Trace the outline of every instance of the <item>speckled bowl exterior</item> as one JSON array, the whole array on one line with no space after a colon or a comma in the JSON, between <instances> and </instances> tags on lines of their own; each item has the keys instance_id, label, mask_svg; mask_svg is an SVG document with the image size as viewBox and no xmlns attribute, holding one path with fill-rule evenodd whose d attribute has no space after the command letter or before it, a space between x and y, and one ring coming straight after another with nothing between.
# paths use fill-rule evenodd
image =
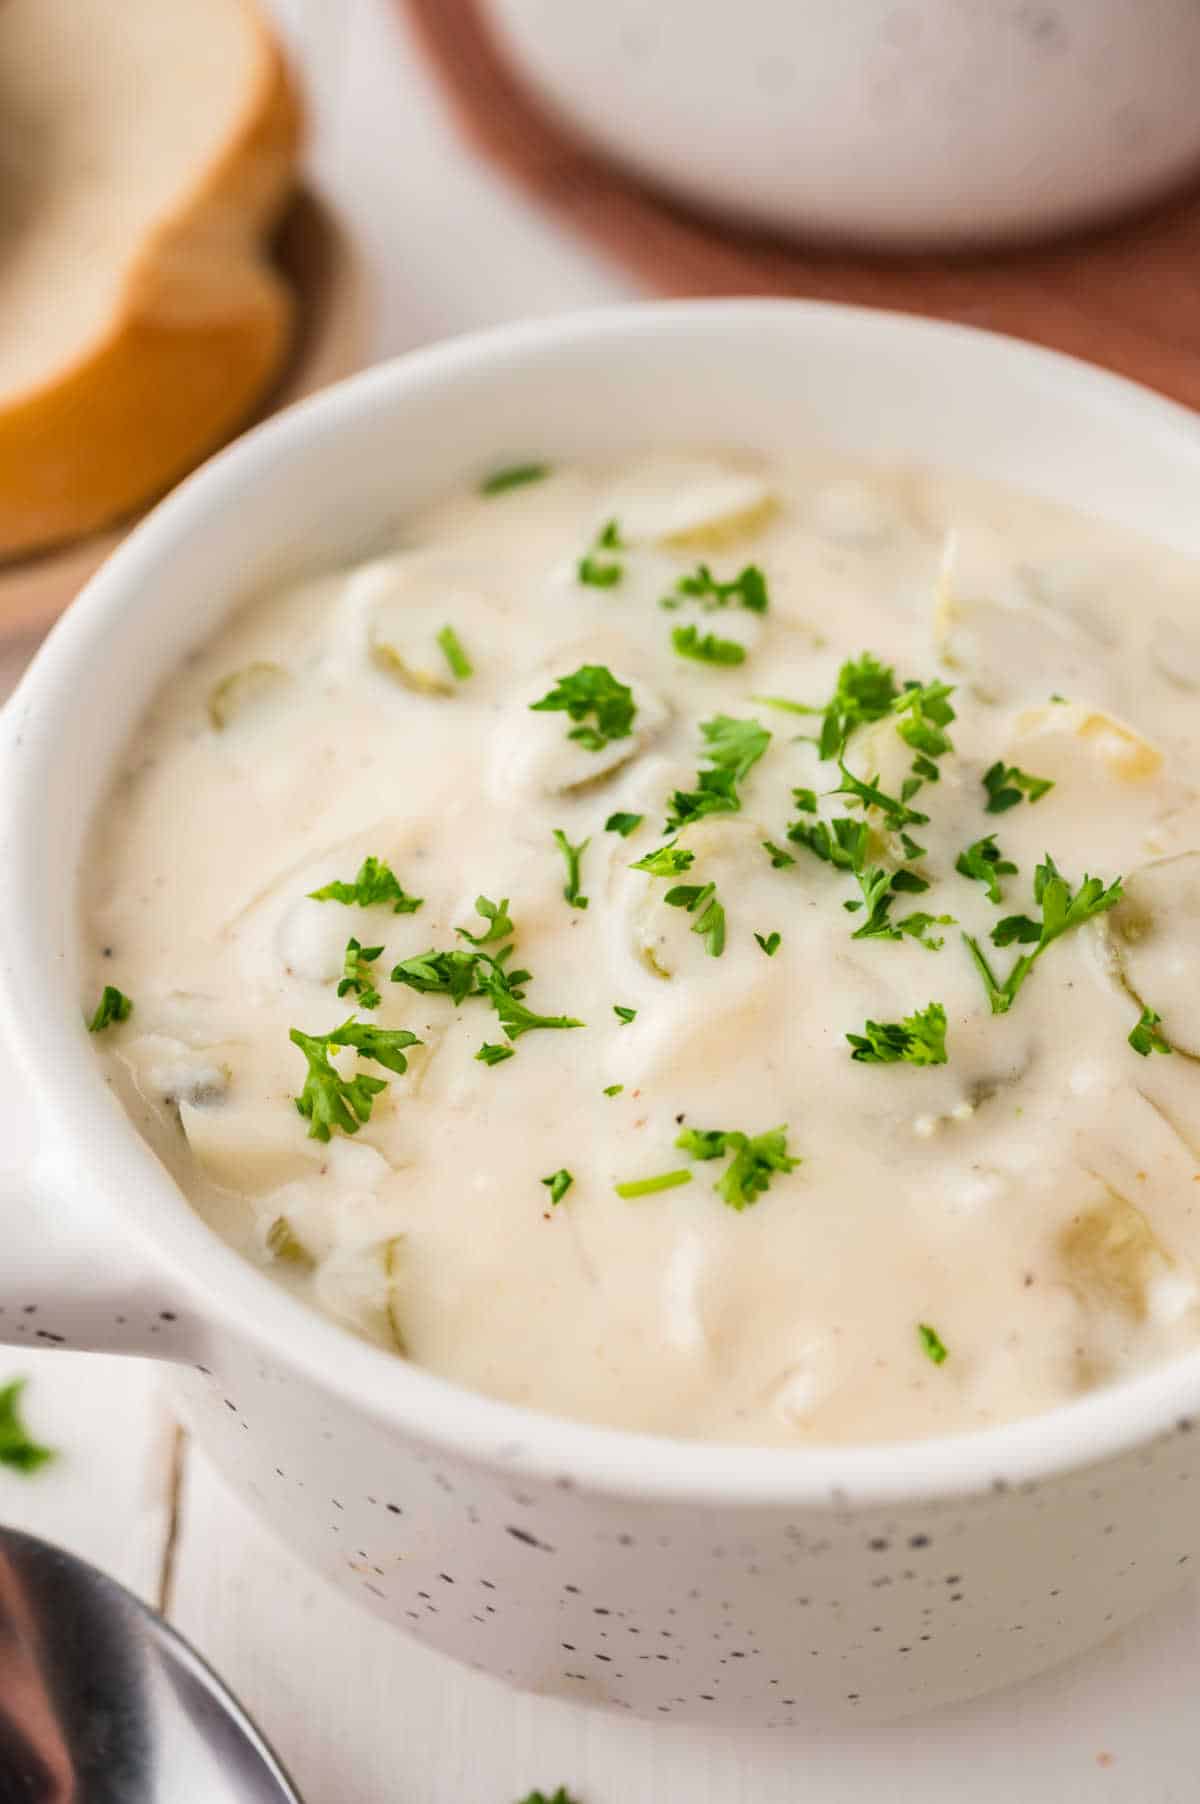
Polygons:
<instances>
[{"instance_id":1,"label":"speckled bowl exterior","mask_svg":"<svg viewBox=\"0 0 1200 1804\"><path fill-rule=\"evenodd\" d=\"M649 1715L762 1726L895 1716L1025 1677L1099 1640L1179 1583L1200 1553L1199 1354L1044 1415L969 1435L906 1444L781 1450L674 1442L560 1421L469 1393L365 1343L307 1309L211 1235L130 1125L105 1083L79 1015L76 906L86 828L122 746L158 682L236 601L264 585L360 552L412 506L507 459L607 454L666 441L777 448L807 440L873 456L938 462L1073 503L1200 554L1200 430L1191 414L1086 366L999 338L889 315L794 303L731 302L636 308L502 329L377 368L260 428L191 479L136 531L57 627L0 721L0 852L10 879L0 896L0 1030L29 1145L20 1167L1 1176L0 1341L126 1350L173 1362L181 1413L231 1481L313 1565L425 1643L522 1686Z\"/></svg>"}]
</instances>

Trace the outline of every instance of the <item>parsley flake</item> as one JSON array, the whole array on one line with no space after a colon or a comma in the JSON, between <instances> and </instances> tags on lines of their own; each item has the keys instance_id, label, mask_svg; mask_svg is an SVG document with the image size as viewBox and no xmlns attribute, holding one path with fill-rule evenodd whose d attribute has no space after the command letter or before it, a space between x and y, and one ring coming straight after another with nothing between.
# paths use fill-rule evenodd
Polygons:
<instances>
[{"instance_id":1,"label":"parsley flake","mask_svg":"<svg viewBox=\"0 0 1200 1804\"><path fill-rule=\"evenodd\" d=\"M364 948L356 938L352 937L347 942L344 956L343 975L338 984L337 993L339 999L350 993L356 993L360 1007L371 1010L379 1006L381 999L380 993L374 984L373 975L367 967L380 957L384 949L382 945Z\"/></svg>"},{"instance_id":2,"label":"parsley flake","mask_svg":"<svg viewBox=\"0 0 1200 1804\"><path fill-rule=\"evenodd\" d=\"M548 1797L539 1790L531 1793L528 1797L521 1801L521 1804L577 1804L577 1800L571 1797L564 1787L559 1787L552 1797Z\"/></svg>"},{"instance_id":3,"label":"parsley flake","mask_svg":"<svg viewBox=\"0 0 1200 1804\"><path fill-rule=\"evenodd\" d=\"M694 572L678 579L675 592L663 600L661 605L667 608L679 607L682 599L699 599L707 611L725 607L733 600L749 611L761 614L767 612L769 601L766 579L760 568L754 565L747 565L733 578L725 582L716 580L707 564L701 562Z\"/></svg>"},{"instance_id":4,"label":"parsley flake","mask_svg":"<svg viewBox=\"0 0 1200 1804\"><path fill-rule=\"evenodd\" d=\"M769 1187L773 1174L791 1172L803 1161L787 1152L787 1127L781 1127L753 1137L737 1131L684 1129L676 1139L675 1145L701 1160L712 1160L730 1151L734 1156L715 1188L727 1205L739 1212L752 1205Z\"/></svg>"},{"instance_id":5,"label":"parsley flake","mask_svg":"<svg viewBox=\"0 0 1200 1804\"><path fill-rule=\"evenodd\" d=\"M878 1023L868 1020L862 1035L847 1034L853 1061L872 1063L904 1062L919 1066L939 1065L947 1062L945 1039L947 1021L944 1006L933 1001L923 1010L919 1010L899 1023Z\"/></svg>"},{"instance_id":6,"label":"parsley flake","mask_svg":"<svg viewBox=\"0 0 1200 1804\"><path fill-rule=\"evenodd\" d=\"M1054 781L1033 776L1015 767L997 760L984 775L982 781L988 795L985 812L996 814L1005 812L1027 798L1031 804L1035 803L1054 787Z\"/></svg>"},{"instance_id":7,"label":"parsley flake","mask_svg":"<svg viewBox=\"0 0 1200 1804\"><path fill-rule=\"evenodd\" d=\"M833 695L822 711L823 719L818 741L819 756L824 760L840 756L851 734L859 727L885 717L890 713L899 693L893 668L882 664L868 651L858 658L845 661L839 671Z\"/></svg>"},{"instance_id":8,"label":"parsley flake","mask_svg":"<svg viewBox=\"0 0 1200 1804\"><path fill-rule=\"evenodd\" d=\"M704 885L676 885L667 891L663 899L667 906L681 907L698 916L691 930L705 938L707 952L712 956L722 956L726 940L726 913L716 894L715 883Z\"/></svg>"},{"instance_id":9,"label":"parsley flake","mask_svg":"<svg viewBox=\"0 0 1200 1804\"><path fill-rule=\"evenodd\" d=\"M673 840L633 863L629 868L646 872L653 876L665 877L683 874L690 869L696 854L691 850L680 846Z\"/></svg>"},{"instance_id":10,"label":"parsley flake","mask_svg":"<svg viewBox=\"0 0 1200 1804\"><path fill-rule=\"evenodd\" d=\"M621 1025L631 1024L636 1019L637 1009L622 1005L613 1005L614 1012Z\"/></svg>"},{"instance_id":11,"label":"parsley flake","mask_svg":"<svg viewBox=\"0 0 1200 1804\"><path fill-rule=\"evenodd\" d=\"M1174 1049L1161 1030L1161 1016L1151 1008L1144 1007L1138 1022L1128 1036L1128 1044L1143 1057L1154 1053L1171 1054Z\"/></svg>"},{"instance_id":12,"label":"parsley flake","mask_svg":"<svg viewBox=\"0 0 1200 1804\"><path fill-rule=\"evenodd\" d=\"M590 837L573 846L561 829L553 829L554 841L563 855L566 865L567 879L563 892L564 897L571 906L584 910L588 907L589 899L580 890L582 856L590 844Z\"/></svg>"},{"instance_id":13,"label":"parsley flake","mask_svg":"<svg viewBox=\"0 0 1200 1804\"><path fill-rule=\"evenodd\" d=\"M480 492L486 496L492 496L547 479L551 472L550 465L538 462L529 462L504 467L491 474L480 485Z\"/></svg>"},{"instance_id":14,"label":"parsley flake","mask_svg":"<svg viewBox=\"0 0 1200 1804\"><path fill-rule=\"evenodd\" d=\"M467 679L473 674L473 667L454 630L450 625L445 625L436 636L438 646L442 651L454 677L461 682Z\"/></svg>"},{"instance_id":15,"label":"parsley flake","mask_svg":"<svg viewBox=\"0 0 1200 1804\"><path fill-rule=\"evenodd\" d=\"M352 1136L360 1125L370 1120L375 1097L387 1088L386 1081L359 1073L352 1079L344 1079L328 1059L329 1036L308 1036L297 1029L291 1029L289 1038L303 1053L309 1067L301 1095L294 1099L298 1112L309 1121L309 1137L328 1142L335 1127Z\"/></svg>"},{"instance_id":16,"label":"parsley flake","mask_svg":"<svg viewBox=\"0 0 1200 1804\"><path fill-rule=\"evenodd\" d=\"M689 792L676 790L669 801L670 812L663 831L673 832L689 822L715 813L738 812L742 808L738 787L765 752L772 735L757 722L719 715L700 724L709 766L698 773L696 790Z\"/></svg>"},{"instance_id":17,"label":"parsley flake","mask_svg":"<svg viewBox=\"0 0 1200 1804\"><path fill-rule=\"evenodd\" d=\"M618 833L623 838L628 838L642 822L645 817L641 814L617 811L610 815L605 823L605 831Z\"/></svg>"},{"instance_id":18,"label":"parsley flake","mask_svg":"<svg viewBox=\"0 0 1200 1804\"><path fill-rule=\"evenodd\" d=\"M762 848L768 854L772 867L776 869L784 869L795 865L796 861L793 855L769 841L763 841Z\"/></svg>"},{"instance_id":19,"label":"parsley flake","mask_svg":"<svg viewBox=\"0 0 1200 1804\"><path fill-rule=\"evenodd\" d=\"M608 521L597 535L592 549L579 560L577 567L578 580L583 584L601 588L613 587L620 582L624 572L624 565L616 560L607 560L596 556L597 551L624 550L617 523L615 519Z\"/></svg>"},{"instance_id":20,"label":"parsley flake","mask_svg":"<svg viewBox=\"0 0 1200 1804\"><path fill-rule=\"evenodd\" d=\"M489 1043L485 1041L474 1056L476 1061L482 1062L489 1067L505 1061L515 1056L515 1047Z\"/></svg>"},{"instance_id":21,"label":"parsley flake","mask_svg":"<svg viewBox=\"0 0 1200 1804\"><path fill-rule=\"evenodd\" d=\"M477 947L508 938L516 930L508 913L509 899L504 897L498 904L483 895L476 897L475 906L476 913L488 924L483 934L475 934L464 928L456 928L455 932Z\"/></svg>"},{"instance_id":22,"label":"parsley flake","mask_svg":"<svg viewBox=\"0 0 1200 1804\"><path fill-rule=\"evenodd\" d=\"M491 967L480 978L480 989L490 1000L505 1033L510 1040L515 1040L525 1033L540 1029L575 1029L585 1025L582 1021L571 1017L540 1015L527 1007L510 986L512 981L499 967Z\"/></svg>"},{"instance_id":23,"label":"parsley flake","mask_svg":"<svg viewBox=\"0 0 1200 1804\"><path fill-rule=\"evenodd\" d=\"M938 1367L948 1359L948 1350L935 1329L927 1323L919 1323L917 1327L917 1332L922 1349L931 1362Z\"/></svg>"},{"instance_id":24,"label":"parsley flake","mask_svg":"<svg viewBox=\"0 0 1200 1804\"><path fill-rule=\"evenodd\" d=\"M415 913L422 905L422 899L408 896L386 861L368 855L352 881L334 881L308 894L312 899L364 907L392 903L394 914Z\"/></svg>"},{"instance_id":25,"label":"parsley flake","mask_svg":"<svg viewBox=\"0 0 1200 1804\"><path fill-rule=\"evenodd\" d=\"M754 938L766 956L773 957L781 943L781 934L777 931L773 931L765 937L756 932Z\"/></svg>"},{"instance_id":26,"label":"parsley flake","mask_svg":"<svg viewBox=\"0 0 1200 1804\"><path fill-rule=\"evenodd\" d=\"M616 1194L626 1201L653 1194L684 1185L692 1181L692 1173L686 1169L677 1169L653 1177L616 1183L614 1187Z\"/></svg>"},{"instance_id":27,"label":"parsley flake","mask_svg":"<svg viewBox=\"0 0 1200 1804\"><path fill-rule=\"evenodd\" d=\"M958 855L955 866L957 873L984 884L990 901L999 907L1003 899L999 877L1017 874L1018 866L1005 857L996 843L995 835L989 835L974 842Z\"/></svg>"},{"instance_id":28,"label":"parsley flake","mask_svg":"<svg viewBox=\"0 0 1200 1804\"><path fill-rule=\"evenodd\" d=\"M561 1168L552 1174L541 1179L540 1183L550 1190L550 1200L552 1205L558 1205L574 1182L573 1174L565 1168ZM541 1794L533 1794L535 1800ZM532 1804L532 1800L527 1800L525 1804ZM564 1792L561 1796L566 1797Z\"/></svg>"},{"instance_id":29,"label":"parsley flake","mask_svg":"<svg viewBox=\"0 0 1200 1804\"><path fill-rule=\"evenodd\" d=\"M88 1024L88 1032L95 1033L103 1031L112 1025L126 1021L131 1014L134 1006L131 999L113 985L105 985L95 1010Z\"/></svg>"},{"instance_id":30,"label":"parsley flake","mask_svg":"<svg viewBox=\"0 0 1200 1804\"><path fill-rule=\"evenodd\" d=\"M582 665L574 673L560 677L555 687L540 700L530 705L531 711L565 711L572 721L583 723L589 714L594 717L594 724L580 724L569 731L567 737L592 751L599 751L611 741L630 736L636 711L631 689L614 677L611 671L604 665Z\"/></svg>"},{"instance_id":31,"label":"parsley flake","mask_svg":"<svg viewBox=\"0 0 1200 1804\"><path fill-rule=\"evenodd\" d=\"M615 1083L604 1088L602 1093L607 1097L613 1097L621 1093L624 1089L624 1085L620 1083Z\"/></svg>"},{"instance_id":32,"label":"parsley flake","mask_svg":"<svg viewBox=\"0 0 1200 1804\"><path fill-rule=\"evenodd\" d=\"M746 650L739 642L719 637L711 632L702 634L694 624L674 628L672 632L672 644L677 654L700 662L729 667L740 665L745 661Z\"/></svg>"},{"instance_id":33,"label":"parsley flake","mask_svg":"<svg viewBox=\"0 0 1200 1804\"><path fill-rule=\"evenodd\" d=\"M1014 942L1033 945L1033 951L1018 956L1003 984L996 977L975 937L963 934L964 941L982 980L993 1015L1009 1011L1037 959L1062 935L1112 908L1122 899L1122 880L1118 878L1106 888L1101 879L1085 876L1078 890L1073 892L1048 853L1036 868L1034 884L1034 900L1043 909L1040 923L1025 916L1006 917L992 931L993 944L1004 945Z\"/></svg>"},{"instance_id":34,"label":"parsley flake","mask_svg":"<svg viewBox=\"0 0 1200 1804\"><path fill-rule=\"evenodd\" d=\"M36 1442L28 1432L22 1419L19 1402L27 1381L22 1378L10 1382L0 1389L0 1464L26 1475L32 1474L55 1457L53 1450Z\"/></svg>"}]
</instances>

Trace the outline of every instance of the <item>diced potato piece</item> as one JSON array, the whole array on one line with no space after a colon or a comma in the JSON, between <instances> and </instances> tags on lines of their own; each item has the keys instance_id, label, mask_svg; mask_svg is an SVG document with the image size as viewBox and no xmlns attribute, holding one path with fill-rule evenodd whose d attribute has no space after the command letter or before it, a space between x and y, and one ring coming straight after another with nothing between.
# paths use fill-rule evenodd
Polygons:
<instances>
[{"instance_id":1,"label":"diced potato piece","mask_svg":"<svg viewBox=\"0 0 1200 1804\"><path fill-rule=\"evenodd\" d=\"M148 1034L129 1041L122 1047L120 1055L131 1071L139 1092L151 1102L173 1106L186 1102L201 1108L220 1102L227 1092L230 1081L230 1068L225 1056L229 1047L195 1048L178 1039L164 1035Z\"/></svg>"},{"instance_id":2,"label":"diced potato piece","mask_svg":"<svg viewBox=\"0 0 1200 1804\"><path fill-rule=\"evenodd\" d=\"M291 681L289 674L282 666L272 662L256 661L228 675L215 685L209 696L207 707L210 723L215 730L224 730L237 719L266 702L278 698Z\"/></svg>"},{"instance_id":3,"label":"diced potato piece","mask_svg":"<svg viewBox=\"0 0 1200 1804\"><path fill-rule=\"evenodd\" d=\"M971 690L981 700L998 704L1068 683L1076 692L1083 680L1096 693L1103 666L1096 638L1082 630L1070 614L1046 605L1039 597L1029 569L1014 562L1014 546L1006 536L983 526L956 527L946 537L934 599L932 624L935 646L945 665L969 677Z\"/></svg>"},{"instance_id":4,"label":"diced potato piece","mask_svg":"<svg viewBox=\"0 0 1200 1804\"><path fill-rule=\"evenodd\" d=\"M401 1354L406 1350L399 1326L395 1292L403 1237L392 1236L364 1246L354 1246L338 1249L320 1263L313 1280L315 1297L319 1307L373 1340Z\"/></svg>"},{"instance_id":5,"label":"diced potato piece","mask_svg":"<svg viewBox=\"0 0 1200 1804\"><path fill-rule=\"evenodd\" d=\"M762 859L761 842L768 835L760 824L738 817L708 817L680 831L676 843L694 854L693 862L686 872L674 877L657 877L641 872L629 873L646 887L634 905L633 922L634 946L640 960L653 975L666 979L704 959L709 942L703 924L710 904L723 905L736 895L747 874ZM692 908L668 904L666 897L678 886L704 886L714 884L714 895Z\"/></svg>"},{"instance_id":6,"label":"diced potato piece","mask_svg":"<svg viewBox=\"0 0 1200 1804\"><path fill-rule=\"evenodd\" d=\"M762 474L715 460L662 456L639 461L609 492L601 508L602 521L616 520L622 541L628 545L655 544L681 549L718 550L751 536L764 526L778 505Z\"/></svg>"},{"instance_id":7,"label":"diced potato piece","mask_svg":"<svg viewBox=\"0 0 1200 1804\"><path fill-rule=\"evenodd\" d=\"M1134 729L1103 710L1085 703L1045 704L1024 710L1016 717L1015 730L1021 743L1021 755L1033 754L1035 742L1042 741L1051 746L1072 738L1080 742L1111 776L1128 783L1143 782L1156 775L1164 764L1162 752Z\"/></svg>"},{"instance_id":8,"label":"diced potato piece","mask_svg":"<svg viewBox=\"0 0 1200 1804\"><path fill-rule=\"evenodd\" d=\"M1108 1188L1106 1197L1077 1214L1059 1236L1058 1247L1067 1281L1087 1305L1107 1311L1117 1311L1140 1322L1150 1313L1151 1287L1171 1274L1172 1262L1142 1212L1117 1192Z\"/></svg>"},{"instance_id":9,"label":"diced potato piece","mask_svg":"<svg viewBox=\"0 0 1200 1804\"><path fill-rule=\"evenodd\" d=\"M577 724L565 711L535 711L530 705L554 689L560 676L572 669L573 652L569 651L519 689L497 725L488 770L489 781L496 794L511 802L514 794L528 797L569 794L605 779L637 757L657 738L671 716L667 702L648 684L615 668L612 674L632 690L635 712L630 732L593 750L569 736L578 724L592 725L592 716Z\"/></svg>"},{"instance_id":10,"label":"diced potato piece","mask_svg":"<svg viewBox=\"0 0 1200 1804\"><path fill-rule=\"evenodd\" d=\"M464 651L475 668L489 660L498 643L493 616L503 612L500 601L469 580L452 560L419 551L373 561L351 574L333 619L332 660L341 668L361 669L364 662L386 679L414 694L448 700L463 690L437 637L447 626L459 631L464 620L472 621L470 634L460 631Z\"/></svg>"},{"instance_id":11,"label":"diced potato piece","mask_svg":"<svg viewBox=\"0 0 1200 1804\"><path fill-rule=\"evenodd\" d=\"M257 1193L293 1179L312 1168L323 1150L320 1143L306 1138L305 1124L295 1110L282 1099L266 1107L259 1100L239 1104L231 1100L220 1106L199 1106L185 1100L179 1103L180 1119L192 1152L205 1175L222 1188L245 1193Z\"/></svg>"},{"instance_id":12,"label":"diced potato piece","mask_svg":"<svg viewBox=\"0 0 1200 1804\"><path fill-rule=\"evenodd\" d=\"M1200 851L1191 851L1144 866L1125 879L1123 900L1105 918L1109 945L1123 983L1140 1006L1153 1008L1161 1017L1165 1035L1177 1050L1200 1058Z\"/></svg>"}]
</instances>

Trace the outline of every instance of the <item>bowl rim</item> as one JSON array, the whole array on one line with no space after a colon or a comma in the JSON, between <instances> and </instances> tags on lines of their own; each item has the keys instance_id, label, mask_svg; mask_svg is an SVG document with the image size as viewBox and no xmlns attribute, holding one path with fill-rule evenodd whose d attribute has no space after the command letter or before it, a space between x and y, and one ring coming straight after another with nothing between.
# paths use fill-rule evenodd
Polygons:
<instances>
[{"instance_id":1,"label":"bowl rim","mask_svg":"<svg viewBox=\"0 0 1200 1804\"><path fill-rule=\"evenodd\" d=\"M293 1296L245 1260L202 1222L113 1096L70 999L48 1007L36 949L51 933L30 884L8 884L0 988L11 1046L56 1112L34 1188L65 1199L86 1179L154 1271L186 1297L203 1323L225 1327L267 1359L299 1369L322 1390L374 1422L458 1457L586 1492L646 1502L687 1501L698 1506L834 1510L967 1498L1074 1473L1189 1426L1200 1405L1200 1349L1046 1412L996 1426L916 1440L784 1447L673 1438L570 1420L471 1391L361 1339ZM163 570L174 548L213 528L252 472L285 463L296 445L351 429L365 413L404 407L405 394L486 368L528 355L687 329L718 336L789 316L800 334L828 329L953 341L1062 385L1082 386L1121 422L1163 434L1200 468L1200 422L1185 408L1093 365L1000 335L886 311L803 301L753 299L635 304L495 327L382 362L282 412L223 450L154 509L89 583L44 643L5 711L4 845L11 861L30 857L49 828L39 801L56 756L55 718L96 685L97 658L117 639L125 605Z\"/></svg>"}]
</instances>

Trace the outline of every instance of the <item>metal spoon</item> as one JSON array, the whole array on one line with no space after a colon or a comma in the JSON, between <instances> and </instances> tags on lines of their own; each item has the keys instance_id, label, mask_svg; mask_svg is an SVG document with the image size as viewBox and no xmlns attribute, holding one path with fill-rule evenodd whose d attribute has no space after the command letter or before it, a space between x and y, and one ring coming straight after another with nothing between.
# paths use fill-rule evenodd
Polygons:
<instances>
[{"instance_id":1,"label":"metal spoon","mask_svg":"<svg viewBox=\"0 0 1200 1804\"><path fill-rule=\"evenodd\" d=\"M164 1621L88 1563L22 1532L0 1528L0 1804L301 1804L299 1795L261 1734L208 1666Z\"/></svg>"}]
</instances>

